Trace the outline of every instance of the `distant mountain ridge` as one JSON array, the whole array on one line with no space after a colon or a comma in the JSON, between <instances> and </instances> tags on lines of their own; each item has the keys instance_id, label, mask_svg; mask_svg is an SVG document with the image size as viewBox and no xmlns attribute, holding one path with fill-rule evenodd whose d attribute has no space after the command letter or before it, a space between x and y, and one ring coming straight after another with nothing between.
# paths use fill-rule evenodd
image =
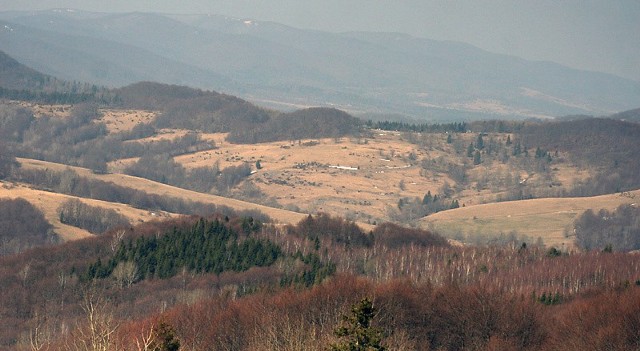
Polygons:
<instances>
[{"instance_id":1,"label":"distant mountain ridge","mask_svg":"<svg viewBox=\"0 0 640 351\"><path fill-rule=\"evenodd\" d=\"M19 90L37 89L42 87L47 79L51 78L50 77L39 72L20 63L2 51L0 51L0 88Z\"/></svg>"},{"instance_id":2,"label":"distant mountain ridge","mask_svg":"<svg viewBox=\"0 0 640 351\"><path fill-rule=\"evenodd\" d=\"M39 70L69 80L78 80L113 86L121 86L143 80L185 85L224 92L280 109L288 105L337 107L354 113L365 112L398 113L411 116L418 120L521 118L584 114L601 115L634 108L640 100L640 83L603 73L579 71L548 62L533 62L514 57L490 53L463 43L435 41L394 33L331 33L297 29L274 23L230 18L212 15L171 15L140 13L108 14L61 10L34 12L0 12L0 49Z\"/></svg>"}]
</instances>

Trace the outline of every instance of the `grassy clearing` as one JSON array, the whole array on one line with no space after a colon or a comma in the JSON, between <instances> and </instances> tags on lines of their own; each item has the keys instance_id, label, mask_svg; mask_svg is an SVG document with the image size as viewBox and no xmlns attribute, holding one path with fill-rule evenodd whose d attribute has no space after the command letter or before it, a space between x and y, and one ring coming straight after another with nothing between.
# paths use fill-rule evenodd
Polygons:
<instances>
[{"instance_id":1,"label":"grassy clearing","mask_svg":"<svg viewBox=\"0 0 640 351\"><path fill-rule=\"evenodd\" d=\"M156 117L156 113L151 111L137 110L123 110L103 109L102 111L103 117L99 120L104 123L110 133L116 133L125 131L129 131L139 124L149 123Z\"/></svg>"},{"instance_id":2,"label":"grassy clearing","mask_svg":"<svg viewBox=\"0 0 640 351\"><path fill-rule=\"evenodd\" d=\"M455 237L481 235L497 235L501 233L507 234L513 230L519 235L526 235L533 239L540 237L546 245L573 248L575 239L572 235L572 226L574 219L588 209L605 209L612 210L622 204L632 204L640 201L640 189L626 194L615 194L582 198L560 198L527 200L488 204L472 206L436 213L421 220L421 226L431 228L445 235ZM565 237L565 230L569 230L569 237Z\"/></svg>"},{"instance_id":3,"label":"grassy clearing","mask_svg":"<svg viewBox=\"0 0 640 351\"><path fill-rule=\"evenodd\" d=\"M189 201L193 201L209 203L219 206L226 206L240 211L254 209L260 210L275 220L284 223L296 223L304 217L304 214L264 206L209 194L204 194L175 187L141 178L120 174L94 174L89 170L77 167L69 167L65 165L36 160L24 159L18 159L22 166L26 168L47 169L62 171L67 168L71 168L81 176L93 179L97 179L140 190L148 193L179 198Z\"/></svg>"},{"instance_id":4,"label":"grassy clearing","mask_svg":"<svg viewBox=\"0 0 640 351\"><path fill-rule=\"evenodd\" d=\"M88 205L114 210L128 218L132 224L164 218L172 217L177 215L160 211L149 211L137 209L127 205L77 197L33 189L23 185L8 183L2 183L0 190L0 198L11 198L9 199L22 198L29 202L41 211L44 215L47 221L54 227L54 231L60 235L62 239L66 241L84 238L93 235L82 229L67 225L60 222L58 208L64 202L70 199L78 199Z\"/></svg>"}]
</instances>

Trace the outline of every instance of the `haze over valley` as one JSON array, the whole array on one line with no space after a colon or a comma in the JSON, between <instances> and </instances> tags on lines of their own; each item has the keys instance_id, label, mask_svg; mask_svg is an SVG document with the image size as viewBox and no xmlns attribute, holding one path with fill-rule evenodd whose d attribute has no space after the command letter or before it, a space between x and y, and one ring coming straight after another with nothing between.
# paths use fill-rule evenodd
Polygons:
<instances>
[{"instance_id":1,"label":"haze over valley","mask_svg":"<svg viewBox=\"0 0 640 351\"><path fill-rule=\"evenodd\" d=\"M171 15L152 13L96 13L63 9L33 12L1 12L2 50L43 72L63 79L116 87L140 81L153 81L221 91L246 98L258 104L281 109L318 105L336 107L358 114L398 114L420 122L432 122L458 120L542 118L574 114L605 115L634 108L640 97L640 82L607 74L577 70L549 62L537 62L488 52L460 42L430 40L397 33L352 32L336 33L299 29L275 23L213 15Z\"/></svg>"}]
</instances>

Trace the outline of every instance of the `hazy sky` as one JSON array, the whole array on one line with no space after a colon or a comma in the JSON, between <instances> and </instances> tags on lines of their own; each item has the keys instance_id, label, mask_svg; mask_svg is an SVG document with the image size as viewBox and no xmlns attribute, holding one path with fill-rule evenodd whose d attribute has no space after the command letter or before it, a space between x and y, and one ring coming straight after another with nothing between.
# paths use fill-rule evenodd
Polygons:
<instances>
[{"instance_id":1,"label":"hazy sky","mask_svg":"<svg viewBox=\"0 0 640 351\"><path fill-rule=\"evenodd\" d=\"M555 61L571 67L607 72L640 81L640 0L464 0L460 1L406 0L180 0L0 0L0 10L22 10L66 7L93 11L116 12L135 11L181 13L212 13L252 19L273 21L297 27L339 32L353 30L402 32L425 38L462 41L490 51L514 55L529 59Z\"/></svg>"}]
</instances>

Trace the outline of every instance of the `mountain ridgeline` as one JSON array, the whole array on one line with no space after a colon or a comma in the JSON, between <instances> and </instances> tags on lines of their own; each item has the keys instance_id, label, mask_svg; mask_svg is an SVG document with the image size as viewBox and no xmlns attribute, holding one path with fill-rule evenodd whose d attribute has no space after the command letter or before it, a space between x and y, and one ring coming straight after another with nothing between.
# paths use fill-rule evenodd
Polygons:
<instances>
[{"instance_id":1,"label":"mountain ridgeline","mask_svg":"<svg viewBox=\"0 0 640 351\"><path fill-rule=\"evenodd\" d=\"M605 114L634 108L640 98L640 83L612 75L577 70L548 62L537 62L491 53L463 43L429 40L396 33L331 33L297 29L274 23L236 19L213 15L170 15L143 13L106 14L67 10L31 12L0 12L0 49L43 72L70 81L86 81L113 87L127 85L139 81L154 81L228 92L234 95L253 98L269 106L283 107L290 103L327 106L349 106L358 110L390 112L410 115L422 121L467 120L586 114Z\"/></svg>"},{"instance_id":2,"label":"mountain ridgeline","mask_svg":"<svg viewBox=\"0 0 640 351\"><path fill-rule=\"evenodd\" d=\"M130 108L159 111L159 116L151 125L158 128L176 128L207 132L230 132L229 141L236 143L251 143L284 140L295 140L307 138L338 137L358 134L362 124L360 120L344 112L331 108L310 108L286 113L269 110L256 106L247 101L234 96L182 86L148 82L140 82L116 89L109 89L75 82L71 83L42 74L22 64L0 51L0 97L11 99L48 103L94 103L105 107Z\"/></svg>"}]
</instances>

